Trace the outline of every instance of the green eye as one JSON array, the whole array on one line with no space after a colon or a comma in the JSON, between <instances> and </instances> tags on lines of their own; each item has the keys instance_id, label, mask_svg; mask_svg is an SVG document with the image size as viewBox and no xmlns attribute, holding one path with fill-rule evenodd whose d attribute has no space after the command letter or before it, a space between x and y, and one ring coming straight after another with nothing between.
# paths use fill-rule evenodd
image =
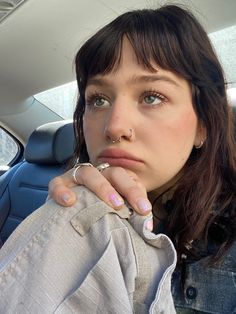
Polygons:
<instances>
[{"instance_id":1,"label":"green eye","mask_svg":"<svg viewBox=\"0 0 236 314\"><path fill-rule=\"evenodd\" d=\"M95 100L94 105L100 107L98 106L102 106L104 103L104 99L100 98L99 98Z\"/></svg>"},{"instance_id":2,"label":"green eye","mask_svg":"<svg viewBox=\"0 0 236 314\"><path fill-rule=\"evenodd\" d=\"M102 107L109 106L109 102L105 99L100 97L101 98L97 98L94 102L94 106L97 107Z\"/></svg>"},{"instance_id":3,"label":"green eye","mask_svg":"<svg viewBox=\"0 0 236 314\"><path fill-rule=\"evenodd\" d=\"M147 104L155 105L161 103L162 101L162 100L159 96L153 95L148 95L144 97L144 102Z\"/></svg>"}]
</instances>

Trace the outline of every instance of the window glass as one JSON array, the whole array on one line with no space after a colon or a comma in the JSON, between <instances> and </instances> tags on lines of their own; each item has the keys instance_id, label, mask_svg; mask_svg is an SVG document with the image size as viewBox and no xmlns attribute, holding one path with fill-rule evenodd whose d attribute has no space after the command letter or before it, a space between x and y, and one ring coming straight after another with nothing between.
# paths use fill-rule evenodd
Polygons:
<instances>
[{"instance_id":1,"label":"window glass","mask_svg":"<svg viewBox=\"0 0 236 314\"><path fill-rule=\"evenodd\" d=\"M74 81L64 85L51 89L35 95L34 97L40 102L52 110L65 119L71 119L73 116L73 114L75 107L77 96L77 86L76 81Z\"/></svg>"},{"instance_id":2,"label":"window glass","mask_svg":"<svg viewBox=\"0 0 236 314\"><path fill-rule=\"evenodd\" d=\"M19 146L18 144L5 130L0 127L0 167L6 166L10 164L18 155L19 151Z\"/></svg>"},{"instance_id":3,"label":"window glass","mask_svg":"<svg viewBox=\"0 0 236 314\"><path fill-rule=\"evenodd\" d=\"M232 106L236 107L236 89L235 87L233 88L228 89L227 93L228 95L229 102Z\"/></svg>"},{"instance_id":4,"label":"window glass","mask_svg":"<svg viewBox=\"0 0 236 314\"><path fill-rule=\"evenodd\" d=\"M215 48L217 54L222 64L223 68L225 72L226 78L230 88L235 87L236 87L236 59L235 55L236 47L236 25L208 34Z\"/></svg>"},{"instance_id":5,"label":"window glass","mask_svg":"<svg viewBox=\"0 0 236 314\"><path fill-rule=\"evenodd\" d=\"M229 101L232 106L236 106L236 60L235 56L236 46L236 25L220 30L210 34L209 35L214 47L223 67L228 85L228 95Z\"/></svg>"}]
</instances>

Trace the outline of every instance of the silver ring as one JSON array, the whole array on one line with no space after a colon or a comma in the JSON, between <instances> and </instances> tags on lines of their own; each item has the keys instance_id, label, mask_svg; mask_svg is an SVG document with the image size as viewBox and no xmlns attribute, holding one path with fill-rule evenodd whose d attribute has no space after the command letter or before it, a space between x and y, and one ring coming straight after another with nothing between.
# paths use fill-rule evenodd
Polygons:
<instances>
[{"instance_id":1,"label":"silver ring","mask_svg":"<svg viewBox=\"0 0 236 314\"><path fill-rule=\"evenodd\" d=\"M110 166L110 164L108 163L103 163L99 165L95 168L100 172L101 172L107 168L111 167Z\"/></svg>"},{"instance_id":2,"label":"silver ring","mask_svg":"<svg viewBox=\"0 0 236 314\"><path fill-rule=\"evenodd\" d=\"M76 184L79 185L79 182L77 181L76 174L79 168L80 169L82 167L87 166L92 167L94 166L90 163L78 163L74 166L74 170L72 174L73 179Z\"/></svg>"}]
</instances>

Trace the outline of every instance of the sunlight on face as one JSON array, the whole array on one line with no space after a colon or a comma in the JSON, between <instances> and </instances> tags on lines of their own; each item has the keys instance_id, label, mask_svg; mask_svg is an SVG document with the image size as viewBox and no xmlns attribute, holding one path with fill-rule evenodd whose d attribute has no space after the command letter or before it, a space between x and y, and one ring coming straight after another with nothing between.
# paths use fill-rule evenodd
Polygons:
<instances>
[{"instance_id":1,"label":"sunlight on face","mask_svg":"<svg viewBox=\"0 0 236 314\"><path fill-rule=\"evenodd\" d=\"M84 133L90 161L95 165L108 161L112 166L121 166L138 175L148 191L158 188L169 181L179 172L186 162L194 145L199 141L197 129L198 123L196 115L193 109L191 91L187 81L173 73L154 65L156 72L154 73L144 68L138 63L133 49L126 38L123 42L121 62L118 69L105 75L97 75L89 79L85 92L86 106L84 117ZM113 139L121 138L120 142L112 143ZM130 130L132 130L132 137L130 137Z\"/></svg>"}]
</instances>

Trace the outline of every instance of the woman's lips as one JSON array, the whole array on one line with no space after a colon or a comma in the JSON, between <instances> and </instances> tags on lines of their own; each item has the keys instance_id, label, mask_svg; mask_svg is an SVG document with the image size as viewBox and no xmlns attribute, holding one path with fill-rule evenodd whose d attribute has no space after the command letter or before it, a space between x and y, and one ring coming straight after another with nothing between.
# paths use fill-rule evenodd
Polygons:
<instances>
[{"instance_id":1,"label":"woman's lips","mask_svg":"<svg viewBox=\"0 0 236 314\"><path fill-rule=\"evenodd\" d=\"M113 149L111 150L106 150L100 153L99 158L98 156L99 163L103 163L106 162L110 164L112 166L118 166L126 168L135 168L139 166L144 162L140 159L122 150Z\"/></svg>"},{"instance_id":2,"label":"woman's lips","mask_svg":"<svg viewBox=\"0 0 236 314\"><path fill-rule=\"evenodd\" d=\"M127 168L132 168L137 167L140 162L135 160L123 158L117 158L105 157L101 157L103 158L99 158L99 162L103 163L107 162L108 163L112 166L117 166Z\"/></svg>"}]
</instances>

